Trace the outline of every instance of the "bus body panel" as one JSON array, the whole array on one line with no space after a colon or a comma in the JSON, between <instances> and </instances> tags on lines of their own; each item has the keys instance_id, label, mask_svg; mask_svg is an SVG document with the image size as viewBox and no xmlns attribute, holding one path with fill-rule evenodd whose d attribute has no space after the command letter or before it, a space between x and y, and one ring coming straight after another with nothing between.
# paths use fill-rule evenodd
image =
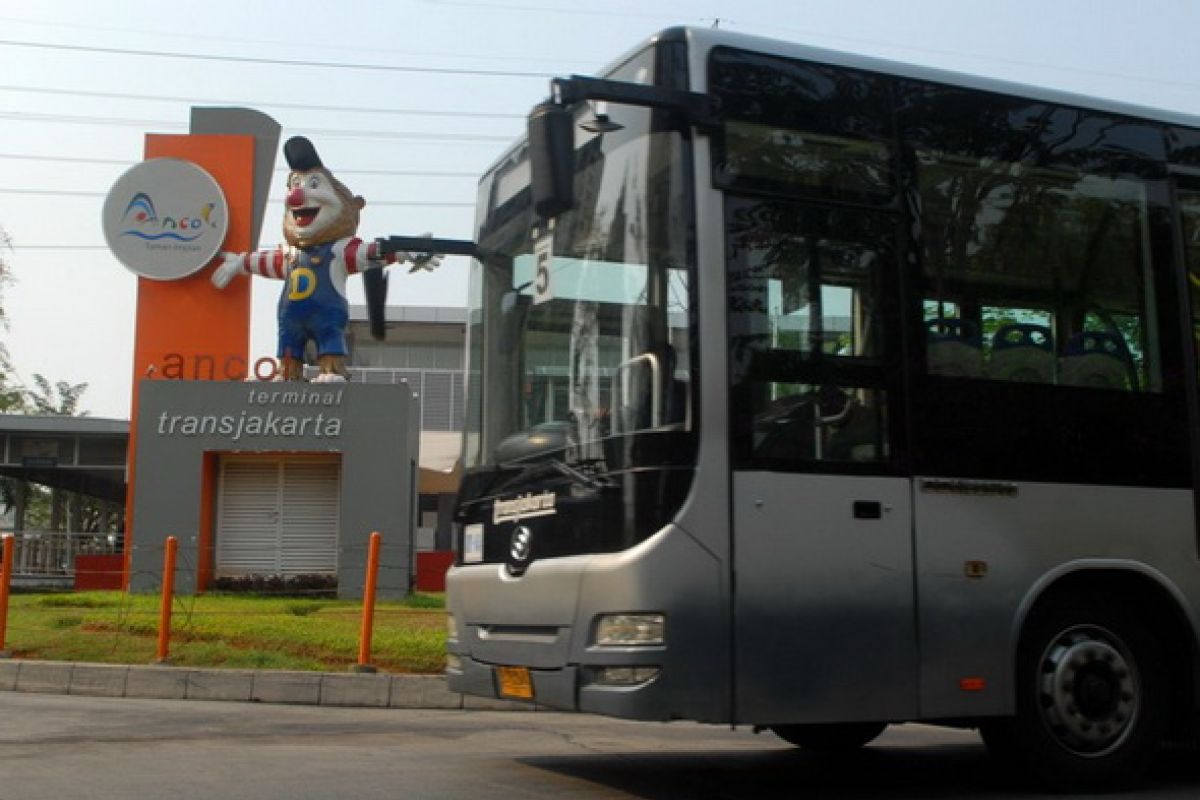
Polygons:
<instances>
[{"instance_id":1,"label":"bus body panel","mask_svg":"<svg viewBox=\"0 0 1200 800\"><path fill-rule=\"evenodd\" d=\"M757 724L905 720L917 715L917 654L913 610L912 522L909 479L760 472L736 472L733 481L734 490L737 588L735 600L737 718Z\"/></svg>"},{"instance_id":2,"label":"bus body panel","mask_svg":"<svg viewBox=\"0 0 1200 800\"><path fill-rule=\"evenodd\" d=\"M1012 714L1015 700L1012 669L1023 617L1048 585L1064 574L1101 564L1108 570L1158 571L1172 595L1194 597L1200 593L1200 564L1196 557L1192 492L1180 490L920 478L914 482L921 663L921 716L928 719ZM1193 636L1197 633L1194 607L1180 609L1192 619Z\"/></svg>"},{"instance_id":3,"label":"bus body panel","mask_svg":"<svg viewBox=\"0 0 1200 800\"><path fill-rule=\"evenodd\" d=\"M726 571L718 560L678 526L670 526L639 545L621 553L534 562L523 576L497 575L507 568L495 564L455 567L446 576L450 612L455 618L458 639L450 641L448 650L462 660L462 670L447 672L450 690L499 696L492 680L492 667L501 665L531 667L535 701L553 707L643 719L687 719L729 721L728 692L729 674ZM598 615L642 612L666 615L666 645L660 646L599 647L593 643ZM632 687L599 685L595 670L608 666L659 667L660 675L649 683Z\"/></svg>"}]
</instances>

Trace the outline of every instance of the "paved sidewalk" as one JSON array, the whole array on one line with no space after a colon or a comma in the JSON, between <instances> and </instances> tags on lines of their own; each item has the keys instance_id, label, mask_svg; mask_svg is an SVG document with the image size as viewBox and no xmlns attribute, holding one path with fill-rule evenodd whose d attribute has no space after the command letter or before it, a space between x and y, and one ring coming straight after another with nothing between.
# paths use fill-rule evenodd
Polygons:
<instances>
[{"instance_id":1,"label":"paved sidewalk","mask_svg":"<svg viewBox=\"0 0 1200 800\"><path fill-rule=\"evenodd\" d=\"M448 691L443 676L340 673L266 670L205 669L168 666L140 666L0 659L0 691L136 698L212 700L338 706L425 709L496 710L531 710L535 707L521 703L466 696Z\"/></svg>"}]
</instances>

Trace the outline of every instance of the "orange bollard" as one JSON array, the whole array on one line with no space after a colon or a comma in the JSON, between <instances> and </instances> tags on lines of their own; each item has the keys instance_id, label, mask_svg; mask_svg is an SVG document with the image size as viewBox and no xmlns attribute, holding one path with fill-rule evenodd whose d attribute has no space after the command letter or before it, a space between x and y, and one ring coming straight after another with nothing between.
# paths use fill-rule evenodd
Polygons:
<instances>
[{"instance_id":1,"label":"orange bollard","mask_svg":"<svg viewBox=\"0 0 1200 800\"><path fill-rule=\"evenodd\" d=\"M371 532L369 539L368 554L365 579L358 660L354 670L360 672L374 672L375 668L369 664L373 631L373 625L381 535L377 532Z\"/></svg>"},{"instance_id":2,"label":"orange bollard","mask_svg":"<svg viewBox=\"0 0 1200 800\"><path fill-rule=\"evenodd\" d=\"M176 560L178 541L175 536L169 536L166 540L160 609L160 620L157 646L156 663L164 664L169 662L169 645Z\"/></svg>"},{"instance_id":3,"label":"orange bollard","mask_svg":"<svg viewBox=\"0 0 1200 800\"><path fill-rule=\"evenodd\" d=\"M0 657L6 657L5 647L11 579L13 569L14 551L15 540L13 534L5 534L2 538L2 546L0 550L3 560L0 566Z\"/></svg>"}]
</instances>

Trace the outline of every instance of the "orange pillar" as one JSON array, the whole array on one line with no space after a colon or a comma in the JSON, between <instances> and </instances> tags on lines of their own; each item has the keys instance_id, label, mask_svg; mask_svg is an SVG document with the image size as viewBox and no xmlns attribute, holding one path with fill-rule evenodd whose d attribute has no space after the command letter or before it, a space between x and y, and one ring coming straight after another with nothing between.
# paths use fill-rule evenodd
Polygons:
<instances>
[{"instance_id":1,"label":"orange pillar","mask_svg":"<svg viewBox=\"0 0 1200 800\"><path fill-rule=\"evenodd\" d=\"M0 556L3 560L0 566L0 653L4 652L6 637L11 579L13 569L14 549L14 535L5 533L0 539Z\"/></svg>"},{"instance_id":2,"label":"orange pillar","mask_svg":"<svg viewBox=\"0 0 1200 800\"><path fill-rule=\"evenodd\" d=\"M156 663L167 663L169 658L169 648L173 597L178 541L175 536L169 536L166 540L162 581L162 590L160 604L160 618L157 644Z\"/></svg>"},{"instance_id":3,"label":"orange pillar","mask_svg":"<svg viewBox=\"0 0 1200 800\"><path fill-rule=\"evenodd\" d=\"M369 539L368 555L365 579L359 651L356 670L362 672L373 672L374 668L370 664L370 657L373 634L373 625L377 585L377 579L381 533L371 532Z\"/></svg>"},{"instance_id":4,"label":"orange pillar","mask_svg":"<svg viewBox=\"0 0 1200 800\"><path fill-rule=\"evenodd\" d=\"M212 264L189 277L168 282L138 277L138 285L131 399L126 513L124 582L127 589L131 574L132 548L136 522L133 513L136 484L136 454L140 381L147 379L176 378L199 379L224 379L245 377L249 373L250 281L234 281L222 291L210 284ZM185 135L147 134L145 141L145 159L169 157L192 162L210 174L222 188L228 208L229 228L222 250L245 253L253 244L254 137L243 135ZM211 548L211 530L199 527L198 546L201 553ZM212 503L211 492L201 497L202 509Z\"/></svg>"}]
</instances>

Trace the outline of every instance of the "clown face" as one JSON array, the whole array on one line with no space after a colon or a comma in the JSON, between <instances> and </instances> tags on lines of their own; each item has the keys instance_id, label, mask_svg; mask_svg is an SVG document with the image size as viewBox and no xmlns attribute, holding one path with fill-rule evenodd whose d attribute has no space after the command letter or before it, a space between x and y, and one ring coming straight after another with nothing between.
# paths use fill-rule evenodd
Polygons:
<instances>
[{"instance_id":1,"label":"clown face","mask_svg":"<svg viewBox=\"0 0 1200 800\"><path fill-rule=\"evenodd\" d=\"M294 246L305 247L353 235L357 228L361 199L354 196L323 167L310 170L292 172L289 177L284 222L285 239Z\"/></svg>"}]
</instances>

